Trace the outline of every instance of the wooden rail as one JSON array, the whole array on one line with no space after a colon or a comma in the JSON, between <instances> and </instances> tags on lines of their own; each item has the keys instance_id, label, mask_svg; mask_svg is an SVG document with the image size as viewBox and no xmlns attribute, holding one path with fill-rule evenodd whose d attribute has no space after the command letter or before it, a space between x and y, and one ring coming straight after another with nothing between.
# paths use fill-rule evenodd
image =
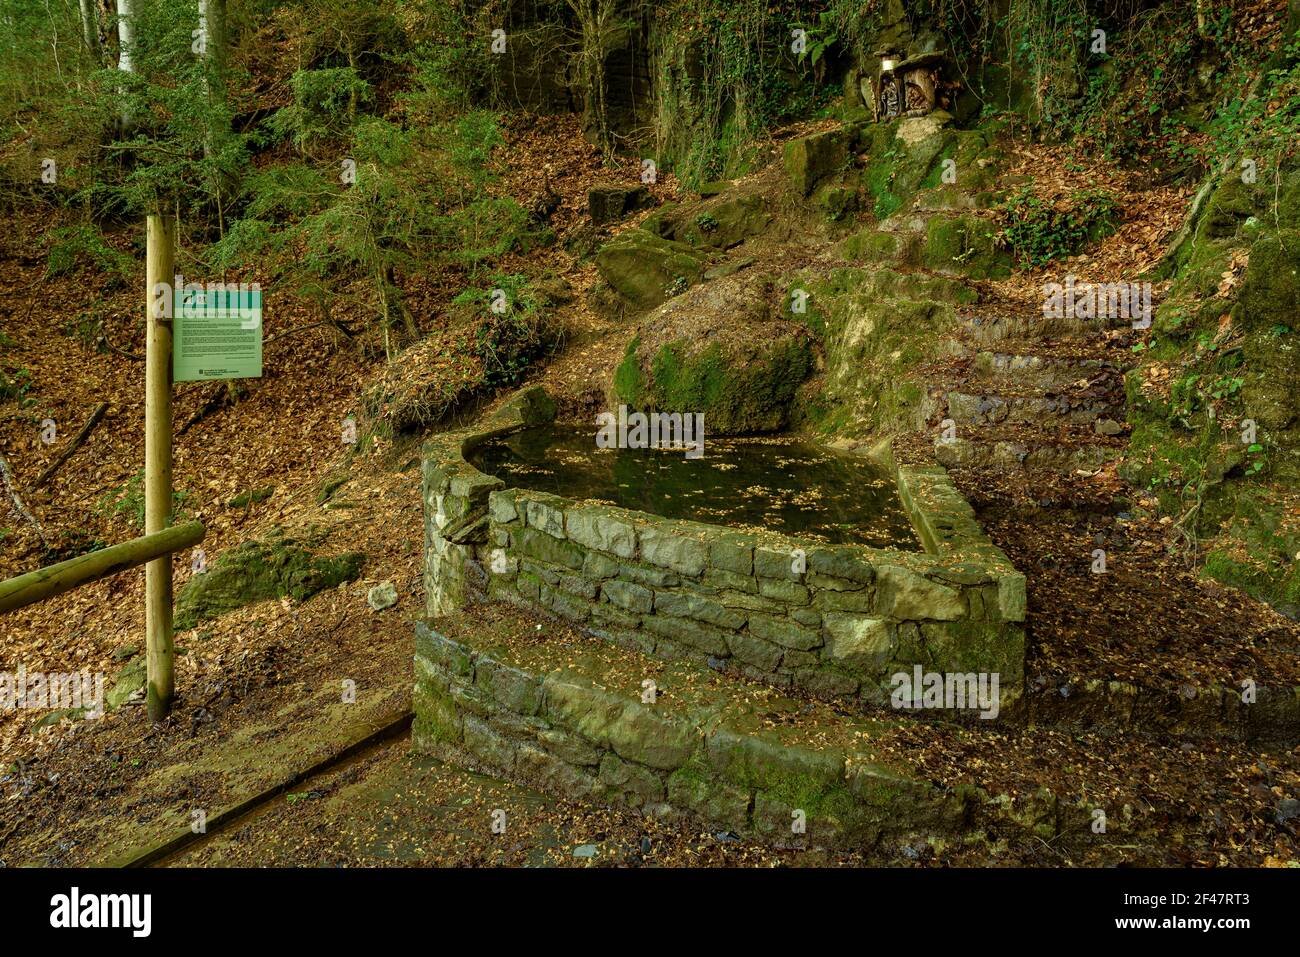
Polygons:
<instances>
[{"instance_id":1,"label":"wooden rail","mask_svg":"<svg viewBox=\"0 0 1300 957\"><path fill-rule=\"evenodd\" d=\"M184 525L168 528L0 582L0 614L49 598L90 582L138 566L197 544L205 537L205 528L199 521Z\"/></svg>"}]
</instances>

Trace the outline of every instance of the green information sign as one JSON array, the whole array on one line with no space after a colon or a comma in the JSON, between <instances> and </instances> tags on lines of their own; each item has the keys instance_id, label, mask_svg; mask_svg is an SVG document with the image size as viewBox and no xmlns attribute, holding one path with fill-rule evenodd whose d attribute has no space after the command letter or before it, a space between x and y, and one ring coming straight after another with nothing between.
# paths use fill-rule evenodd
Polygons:
<instances>
[{"instance_id":1,"label":"green information sign","mask_svg":"<svg viewBox=\"0 0 1300 957\"><path fill-rule=\"evenodd\" d=\"M217 379L254 378L262 376L262 295L260 289L247 286L191 284L175 291L173 339L173 380L179 382Z\"/></svg>"}]
</instances>

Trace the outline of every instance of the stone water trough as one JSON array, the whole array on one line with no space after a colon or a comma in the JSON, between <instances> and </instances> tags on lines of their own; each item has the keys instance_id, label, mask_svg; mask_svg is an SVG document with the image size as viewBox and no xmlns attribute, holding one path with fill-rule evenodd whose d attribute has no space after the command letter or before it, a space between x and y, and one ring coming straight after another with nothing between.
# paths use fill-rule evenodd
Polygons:
<instances>
[{"instance_id":1,"label":"stone water trough","mask_svg":"<svg viewBox=\"0 0 1300 957\"><path fill-rule=\"evenodd\" d=\"M589 634L659 659L694 659L713 669L820 698L857 699L872 706L890 703L891 676L921 666L926 672L998 674L1004 713L1023 684L1025 579L985 534L942 468L897 466L887 442L861 451L890 476L916 539L893 547L870 547L678 519L516 487L470 463L483 444L554 421L555 405L540 387L518 393L482 425L438 436L425 445L423 460L425 539L424 578L429 618L452 617L477 595L562 618Z\"/></svg>"},{"instance_id":2,"label":"stone water trough","mask_svg":"<svg viewBox=\"0 0 1300 957\"><path fill-rule=\"evenodd\" d=\"M887 444L867 449L871 467L859 472L837 459L791 495L789 461L826 463L833 456L805 455L780 439L758 440L741 456L723 441L687 464L668 452L592 451L581 439L545 449L556 408L543 390L519 392L482 425L431 439L423 457L427 620L416 623L412 742L421 752L564 797L626 807L667 820L706 822L722 835L753 836L779 847L842 846L891 853L933 839L953 840L985 814L1003 820L1002 806L974 788L937 783L904 744L907 718L881 715L899 673L998 674L1003 717L1023 686L1025 580L985 536L943 469L898 467ZM550 489L523 488L538 477L500 468L503 445L531 453ZM757 512L725 508L727 482L759 499ZM864 537L841 505L858 497L875 499L861 515L873 526ZM791 516L829 498L818 535ZM731 525L675 518L605 503L606 498L667 512L733 521Z\"/></svg>"}]
</instances>

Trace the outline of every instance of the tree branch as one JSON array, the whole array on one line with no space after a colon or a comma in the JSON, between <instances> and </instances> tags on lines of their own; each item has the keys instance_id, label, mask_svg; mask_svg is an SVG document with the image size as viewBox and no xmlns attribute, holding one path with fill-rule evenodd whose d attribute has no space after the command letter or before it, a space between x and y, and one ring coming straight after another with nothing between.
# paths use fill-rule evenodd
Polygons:
<instances>
[{"instance_id":1,"label":"tree branch","mask_svg":"<svg viewBox=\"0 0 1300 957\"><path fill-rule=\"evenodd\" d=\"M50 465L38 475L33 484L33 489L39 489L50 479L85 442L103 417L109 407L108 402L101 402L94 410L82 428L73 439Z\"/></svg>"}]
</instances>

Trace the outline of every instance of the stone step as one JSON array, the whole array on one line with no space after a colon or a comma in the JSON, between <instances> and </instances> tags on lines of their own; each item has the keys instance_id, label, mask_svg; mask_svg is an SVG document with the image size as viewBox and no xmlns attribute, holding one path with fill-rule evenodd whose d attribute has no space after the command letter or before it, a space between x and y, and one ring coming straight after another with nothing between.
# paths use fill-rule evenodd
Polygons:
<instances>
[{"instance_id":1,"label":"stone step","mask_svg":"<svg viewBox=\"0 0 1300 957\"><path fill-rule=\"evenodd\" d=\"M960 477L967 498L977 510L1013 503L1022 508L1055 509L1113 515L1129 510L1130 504L1126 499L1116 497L1113 485L1102 476L1096 482L1090 479L1097 469L1089 467L1067 472L1051 467L1021 466L1014 470L992 465L956 467L953 473Z\"/></svg>"},{"instance_id":2,"label":"stone step","mask_svg":"<svg viewBox=\"0 0 1300 957\"><path fill-rule=\"evenodd\" d=\"M960 316L961 324L967 336L977 344L999 343L1007 340L1034 339L1047 337L1102 340L1109 334L1133 330L1131 320L1112 319L1045 318L1041 315L1028 314L1004 315L986 313L968 314Z\"/></svg>"},{"instance_id":3,"label":"stone step","mask_svg":"<svg viewBox=\"0 0 1300 957\"><path fill-rule=\"evenodd\" d=\"M1049 343L1025 344L1025 351L1003 348L997 351L981 351L975 357L971 367L971 381L1003 384L1014 383L1023 391L1031 388L1052 391L1078 386L1083 382L1094 386L1103 383L1120 390L1126 365L1114 359L1097 357L1094 350L1088 350L1094 354L1083 356L1071 354L1078 351L1075 340L1065 340L1076 348L1053 354Z\"/></svg>"},{"instance_id":4,"label":"stone step","mask_svg":"<svg viewBox=\"0 0 1300 957\"><path fill-rule=\"evenodd\" d=\"M416 628L413 747L472 769L511 779L562 797L628 807L670 819L693 820L780 846L833 846L880 850L910 842L949 838L992 823L1035 826L1015 800L982 789L978 769L963 770L961 785L936 782L914 757L919 733L941 750L945 734L975 735L1001 741L996 718L967 729L926 725L896 711L883 719L845 713L821 702L793 698L768 687L747 684L686 659L666 661L605 642L560 622L503 604L483 604L452 617L421 621ZM1062 827L1065 816L1056 814L1051 827ZM1087 817L1077 808L1075 827Z\"/></svg>"},{"instance_id":5,"label":"stone step","mask_svg":"<svg viewBox=\"0 0 1300 957\"><path fill-rule=\"evenodd\" d=\"M1253 701L1243 701L1243 688L1216 684L1203 688L1189 682L1177 692L1151 688L1129 681L1093 677L1071 679L1043 674L1030 678L1024 697L1017 702L1017 709L1034 725L1049 726L1077 733L1119 733L1137 730L1166 737L1215 739L1275 745L1290 749L1300 742L1300 688L1277 685L1252 687Z\"/></svg>"},{"instance_id":6,"label":"stone step","mask_svg":"<svg viewBox=\"0 0 1300 957\"><path fill-rule=\"evenodd\" d=\"M954 391L947 393L948 416L961 428L968 425L1024 424L1055 428L1064 423L1075 425L1092 425L1098 434L1119 434L1121 427L1115 416L1122 416L1119 403L1091 394L1092 390L1073 390L1050 394L973 393L968 391Z\"/></svg>"},{"instance_id":7,"label":"stone step","mask_svg":"<svg viewBox=\"0 0 1300 957\"><path fill-rule=\"evenodd\" d=\"M1002 426L975 428L968 427L964 435L959 425L957 436L948 442L941 436L934 441L935 459L946 468L992 467L1010 470L1041 468L1059 472L1092 471L1122 454L1125 444L1122 440L1096 434L1087 426L1065 426L1049 430Z\"/></svg>"}]
</instances>

